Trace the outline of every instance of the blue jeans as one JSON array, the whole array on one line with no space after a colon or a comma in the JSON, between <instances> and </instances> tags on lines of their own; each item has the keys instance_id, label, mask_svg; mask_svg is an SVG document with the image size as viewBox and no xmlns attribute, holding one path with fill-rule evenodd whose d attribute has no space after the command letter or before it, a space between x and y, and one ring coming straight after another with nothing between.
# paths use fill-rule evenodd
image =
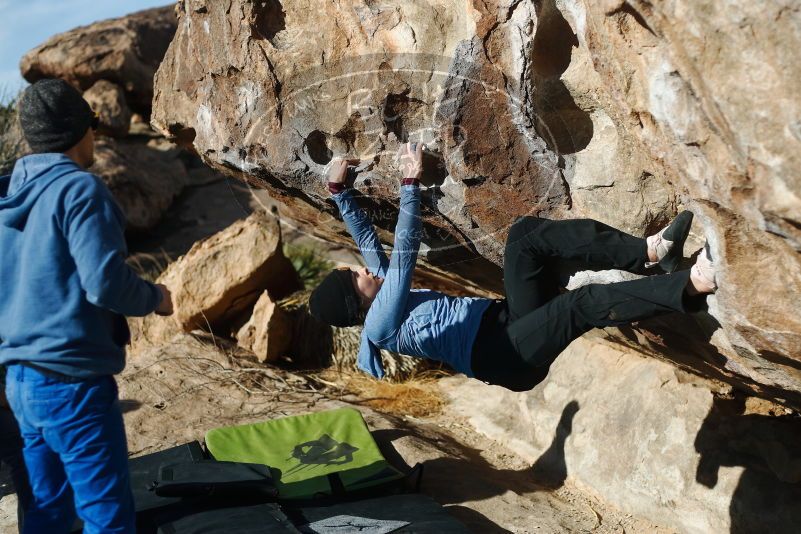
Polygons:
<instances>
[{"instance_id":1,"label":"blue jeans","mask_svg":"<svg viewBox=\"0 0 801 534\"><path fill-rule=\"evenodd\" d=\"M33 493L32 503L26 512L24 534L66 533L70 531L77 515L84 523L84 533L135 533L135 509L129 479L126 436L114 378L107 376L71 383L62 381L25 366L10 365L6 379L6 395L19 424L24 443L23 452Z\"/></svg>"}]
</instances>

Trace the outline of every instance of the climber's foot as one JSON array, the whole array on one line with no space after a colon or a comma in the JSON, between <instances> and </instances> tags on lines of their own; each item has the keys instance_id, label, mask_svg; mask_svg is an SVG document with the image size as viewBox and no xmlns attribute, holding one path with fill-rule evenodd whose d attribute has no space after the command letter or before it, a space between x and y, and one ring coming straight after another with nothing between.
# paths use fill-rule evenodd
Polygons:
<instances>
[{"instance_id":1,"label":"climber's foot","mask_svg":"<svg viewBox=\"0 0 801 534\"><path fill-rule=\"evenodd\" d=\"M657 234L647 237L648 253L649 262L645 263L647 268L658 264L665 273L673 273L678 266L683 254L683 248L693 220L693 213L689 211L683 211L666 227Z\"/></svg>"},{"instance_id":2,"label":"climber's foot","mask_svg":"<svg viewBox=\"0 0 801 534\"><path fill-rule=\"evenodd\" d=\"M699 254L695 263L691 269L690 278L690 283L692 292L700 294L706 294L713 293L718 289L714 263L712 259L708 241Z\"/></svg>"}]
</instances>

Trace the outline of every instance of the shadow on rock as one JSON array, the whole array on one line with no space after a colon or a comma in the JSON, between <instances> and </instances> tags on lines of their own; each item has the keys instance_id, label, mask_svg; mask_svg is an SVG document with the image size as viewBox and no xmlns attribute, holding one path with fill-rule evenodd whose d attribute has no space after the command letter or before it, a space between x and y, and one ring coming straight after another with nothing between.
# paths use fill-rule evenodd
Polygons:
<instances>
[{"instance_id":1,"label":"shadow on rock","mask_svg":"<svg viewBox=\"0 0 801 534\"><path fill-rule=\"evenodd\" d=\"M731 534L741 534L760 532L783 533L798 532L801 519L801 454L798 445L801 441L801 418L794 416L747 413L755 408L747 407L745 398L737 397L730 399L717 397L695 440L695 447L701 456L696 475L696 481L710 488L716 487L721 467L743 467L743 471L730 502Z\"/></svg>"},{"instance_id":2,"label":"shadow on rock","mask_svg":"<svg viewBox=\"0 0 801 534\"><path fill-rule=\"evenodd\" d=\"M484 534L512 534L512 531L499 526L480 513L468 507L457 505L446 506L447 511L464 524L469 526L472 532Z\"/></svg>"},{"instance_id":3,"label":"shadow on rock","mask_svg":"<svg viewBox=\"0 0 801 534\"><path fill-rule=\"evenodd\" d=\"M572 401L565 406L556 429L552 444L535 463L531 470L534 480L545 487L553 490L562 487L567 477L567 470L565 458L565 443L567 438L572 432L572 425L573 419L579 410L579 402Z\"/></svg>"},{"instance_id":4,"label":"shadow on rock","mask_svg":"<svg viewBox=\"0 0 801 534\"><path fill-rule=\"evenodd\" d=\"M537 3L537 15L539 19L531 55L531 60L533 73L534 99L533 104L537 119L536 130L551 149L559 154L573 154L587 147L593 136L594 128L590 115L578 106L567 88L560 78L570 64L573 48L578 47L579 43L569 24L556 6L554 0L546 0Z\"/></svg>"},{"instance_id":5,"label":"shadow on rock","mask_svg":"<svg viewBox=\"0 0 801 534\"><path fill-rule=\"evenodd\" d=\"M126 413L136 411L142 406L142 402L132 399L120 399L119 403L122 413Z\"/></svg>"}]
</instances>

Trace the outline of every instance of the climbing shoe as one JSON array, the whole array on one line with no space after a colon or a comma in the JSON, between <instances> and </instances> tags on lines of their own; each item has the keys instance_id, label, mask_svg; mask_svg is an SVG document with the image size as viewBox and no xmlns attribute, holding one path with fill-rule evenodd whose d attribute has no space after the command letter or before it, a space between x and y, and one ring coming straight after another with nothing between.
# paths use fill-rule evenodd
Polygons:
<instances>
[{"instance_id":1,"label":"climbing shoe","mask_svg":"<svg viewBox=\"0 0 801 534\"><path fill-rule=\"evenodd\" d=\"M707 241L699 254L691 270L691 278L693 284L700 293L713 293L718 289L714 263L712 259L709 244Z\"/></svg>"},{"instance_id":2,"label":"climbing shoe","mask_svg":"<svg viewBox=\"0 0 801 534\"><path fill-rule=\"evenodd\" d=\"M657 264L665 273L671 273L676 270L682 257L684 244L689 232L693 218L693 213L690 211L683 211L666 227L657 234L647 237L648 250L656 253L657 261L653 262L647 262L645 267L651 267Z\"/></svg>"}]
</instances>

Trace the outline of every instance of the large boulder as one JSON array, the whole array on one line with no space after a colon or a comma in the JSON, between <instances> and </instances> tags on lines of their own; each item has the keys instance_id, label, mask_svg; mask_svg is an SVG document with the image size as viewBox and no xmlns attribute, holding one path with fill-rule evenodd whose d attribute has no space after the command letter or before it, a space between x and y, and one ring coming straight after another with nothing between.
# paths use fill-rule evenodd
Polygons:
<instances>
[{"instance_id":1,"label":"large boulder","mask_svg":"<svg viewBox=\"0 0 801 534\"><path fill-rule=\"evenodd\" d=\"M801 114L801 14L791 3L779 1L756 4L707 0L689 3L675 2L555 0L554 11L564 15L563 28L578 38L572 61L560 80L579 102L596 103L591 109L617 131L618 145L634 150L635 158L645 157L644 170L666 172L680 202L694 210L700 222L694 232L707 236L718 265L721 290L709 301L716 328L704 328L716 350L709 356L721 367L757 382L760 388L788 390L797 404L801 383L801 177L801 131L798 118ZM582 152L576 154L575 175L598 174L593 162L582 162ZM598 195L616 209L615 192ZM610 171L631 159L619 152ZM607 208L594 208L596 214L605 215ZM577 201L588 202L586 194Z\"/></svg>"},{"instance_id":2,"label":"large boulder","mask_svg":"<svg viewBox=\"0 0 801 534\"><path fill-rule=\"evenodd\" d=\"M39 79L52 77L63 78L82 90L87 90L100 79L113 82L124 88L130 105L134 110L148 115L153 94L153 77L176 30L176 19L172 5L138 12L124 17L101 21L56 35L24 55L20 63L23 78L32 83Z\"/></svg>"},{"instance_id":3,"label":"large boulder","mask_svg":"<svg viewBox=\"0 0 801 534\"><path fill-rule=\"evenodd\" d=\"M320 175L335 154L359 155L367 165L360 179L371 195L379 224L391 231L398 178L391 157L400 141L425 139L435 155L425 183L442 185L427 201L426 229L430 260L450 263L474 256L474 247L496 262L501 262L502 234L516 216L531 213L554 214L569 207L569 198L559 165L559 158L536 133L530 118L520 114L524 64L513 59L524 54L534 37L529 20L535 16L532 4L522 5L511 20L487 6L477 11L464 4L441 0L417 7L387 9L358 1L321 5L317 3L237 0L230 6L205 1L179 2L180 27L156 77L153 125L199 152L208 163L271 191L301 212L301 201L315 209L309 217L332 210ZM486 53L481 40L495 34L497 53Z\"/></svg>"},{"instance_id":4,"label":"large boulder","mask_svg":"<svg viewBox=\"0 0 801 534\"><path fill-rule=\"evenodd\" d=\"M44 43L25 54L20 63L21 73L30 83L49 76L65 79L81 91L100 119L96 149L96 162L92 170L104 180L127 215L129 230L136 233L148 232L158 223L177 195L191 182L185 163L186 157L172 146L165 147L146 123L150 115L153 92L153 78L175 32L177 22L173 6L139 11L123 17L98 22L53 36Z\"/></svg>"},{"instance_id":5,"label":"large boulder","mask_svg":"<svg viewBox=\"0 0 801 534\"><path fill-rule=\"evenodd\" d=\"M155 140L144 143L140 140L115 140L111 138L98 138L95 145L95 162L91 170L105 182L120 205L127 218L128 230L135 233L148 231L155 226L187 183L188 175L178 149L167 147Z\"/></svg>"},{"instance_id":6,"label":"large boulder","mask_svg":"<svg viewBox=\"0 0 801 534\"><path fill-rule=\"evenodd\" d=\"M532 481L555 489L568 482L632 514L642 516L673 531L690 534L771 532L796 533L801 515L801 451L798 447L801 431L800 419L791 410L732 390L730 386L684 373L665 363L595 340L580 339L573 343L553 365L546 380L525 395L462 378L448 379L441 384L451 401L451 413L463 417L492 440L517 452L533 466L527 472Z\"/></svg>"},{"instance_id":7,"label":"large boulder","mask_svg":"<svg viewBox=\"0 0 801 534\"><path fill-rule=\"evenodd\" d=\"M709 300L710 312L690 329L677 322L608 334L622 340L649 339L660 354L671 357L665 347L684 343L684 366L700 374L719 374L745 388L801 405L801 184L799 180L800 16L786 1L757 5L706 0L689 5L679 2L552 0L501 0L381 5L361 0L323 4L300 0L234 0L225 4L204 0L178 2L179 29L157 74L152 122L159 130L198 152L209 165L264 189L291 206L297 219L316 222L320 234L333 241L347 241L321 178L334 155L360 156L363 160L356 183L384 241L390 242L396 212L397 176L391 157L400 141L424 139L432 150L425 181L423 261L472 279L487 288L498 288L505 232L517 216L593 217L641 236L657 229L686 206L698 214L691 253L707 238L720 269L720 292ZM464 261L479 254L483 261Z\"/></svg>"}]
</instances>

